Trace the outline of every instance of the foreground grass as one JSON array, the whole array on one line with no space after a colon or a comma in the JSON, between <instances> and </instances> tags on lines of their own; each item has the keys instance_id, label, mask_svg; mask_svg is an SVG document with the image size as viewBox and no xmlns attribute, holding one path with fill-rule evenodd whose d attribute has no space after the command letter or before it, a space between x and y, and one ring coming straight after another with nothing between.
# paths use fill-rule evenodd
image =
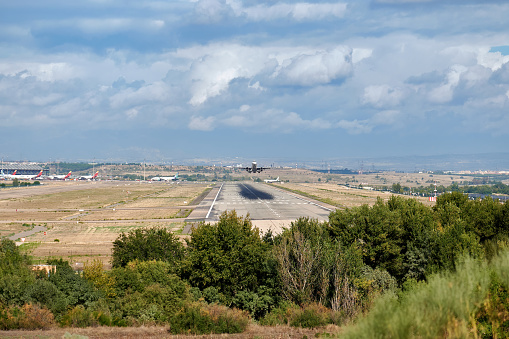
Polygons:
<instances>
[{"instance_id":1,"label":"foreground grass","mask_svg":"<svg viewBox=\"0 0 509 339\"><path fill-rule=\"evenodd\" d=\"M394 293L383 296L369 313L355 324L347 328L341 338L436 338L440 337L455 338L493 338L507 338L509 334L509 300L507 296L507 286L509 286L509 250L497 257L489 266L486 262L469 258L458 264L456 272L444 272L430 277L427 283L423 282L415 285L407 291L398 296Z\"/></svg>"}]
</instances>

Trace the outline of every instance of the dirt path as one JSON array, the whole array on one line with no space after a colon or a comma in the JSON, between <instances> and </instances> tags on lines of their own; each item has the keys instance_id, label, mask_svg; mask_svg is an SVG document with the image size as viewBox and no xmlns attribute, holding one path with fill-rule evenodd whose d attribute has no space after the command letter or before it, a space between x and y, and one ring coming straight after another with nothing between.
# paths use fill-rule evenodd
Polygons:
<instances>
[{"instance_id":1,"label":"dirt path","mask_svg":"<svg viewBox=\"0 0 509 339\"><path fill-rule=\"evenodd\" d=\"M0 331L0 338L64 338L65 334L69 338L84 336L79 338L149 338L194 339L199 338L216 339L233 338L237 339L268 338L286 338L290 339L313 338L320 336L328 337L332 334L336 334L340 331L339 327L331 325L325 327L313 329L307 329L284 326L261 326L253 324L249 326L245 333L237 334L220 334L194 335L171 335L168 331L168 327L159 326L149 327L133 327L123 328L117 327L75 328L64 328L47 330L29 331Z\"/></svg>"}]
</instances>

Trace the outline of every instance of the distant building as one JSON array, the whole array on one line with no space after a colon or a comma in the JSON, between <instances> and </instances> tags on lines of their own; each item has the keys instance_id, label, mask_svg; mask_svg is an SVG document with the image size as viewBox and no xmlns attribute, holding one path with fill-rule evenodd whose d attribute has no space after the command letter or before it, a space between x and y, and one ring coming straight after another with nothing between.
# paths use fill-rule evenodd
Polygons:
<instances>
[{"instance_id":1,"label":"distant building","mask_svg":"<svg viewBox=\"0 0 509 339\"><path fill-rule=\"evenodd\" d=\"M32 271L45 271L48 276L53 272L56 271L56 265L32 265Z\"/></svg>"},{"instance_id":2,"label":"distant building","mask_svg":"<svg viewBox=\"0 0 509 339\"><path fill-rule=\"evenodd\" d=\"M18 175L36 175L43 169L40 165L32 163L3 162L0 166L0 167L6 175L7 174L12 174L16 170ZM47 175L47 173L43 174Z\"/></svg>"}]
</instances>

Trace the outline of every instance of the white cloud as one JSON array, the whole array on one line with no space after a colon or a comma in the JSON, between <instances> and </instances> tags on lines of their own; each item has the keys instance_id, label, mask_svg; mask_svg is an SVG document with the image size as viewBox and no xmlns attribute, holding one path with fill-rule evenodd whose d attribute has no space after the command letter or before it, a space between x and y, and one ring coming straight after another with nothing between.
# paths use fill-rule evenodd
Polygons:
<instances>
[{"instance_id":1,"label":"white cloud","mask_svg":"<svg viewBox=\"0 0 509 339\"><path fill-rule=\"evenodd\" d=\"M250 7L244 7L240 1L234 0L226 0L226 4L229 6L236 16L245 16L248 20L255 21L269 21L284 18L289 18L299 21L311 21L320 20L328 18L342 18L345 14L348 6L344 3L313 3L301 2L292 4L286 3L279 3L268 6L264 4Z\"/></svg>"},{"instance_id":2,"label":"white cloud","mask_svg":"<svg viewBox=\"0 0 509 339\"><path fill-rule=\"evenodd\" d=\"M121 90L121 91L111 96L109 100L112 108L117 109L115 108L129 107L149 103L160 102L164 102L168 99L169 95L169 88L162 82L157 82L155 83L149 84L138 89L129 88Z\"/></svg>"},{"instance_id":3,"label":"white cloud","mask_svg":"<svg viewBox=\"0 0 509 339\"><path fill-rule=\"evenodd\" d=\"M344 78L350 75L352 71L352 63L351 58L352 54L352 50L345 46L341 46L329 51L319 50L312 53L303 53L283 61L283 62L272 76L287 85L293 85L310 86L329 83L337 79Z\"/></svg>"},{"instance_id":4,"label":"white cloud","mask_svg":"<svg viewBox=\"0 0 509 339\"><path fill-rule=\"evenodd\" d=\"M26 62L14 62L10 63L0 63L0 74L12 76L19 74L22 79L30 76L34 76L41 81L45 81L52 82L60 80L68 80L74 77L75 72L74 67L67 63L63 62L44 63Z\"/></svg>"},{"instance_id":5,"label":"white cloud","mask_svg":"<svg viewBox=\"0 0 509 339\"><path fill-rule=\"evenodd\" d=\"M133 119L137 117L139 113L138 109L134 108L133 108L126 111L125 112L126 117L129 119Z\"/></svg>"},{"instance_id":6,"label":"white cloud","mask_svg":"<svg viewBox=\"0 0 509 339\"><path fill-rule=\"evenodd\" d=\"M298 114L294 112L287 112L277 109L255 109L251 107L249 110L242 110L230 112L229 111L228 116L221 118L221 123L227 126L245 129L251 131L263 132L264 131L277 131L287 133L297 130L314 130L327 129L332 127L330 123L320 118L309 120L304 119Z\"/></svg>"},{"instance_id":7,"label":"white cloud","mask_svg":"<svg viewBox=\"0 0 509 339\"><path fill-rule=\"evenodd\" d=\"M215 118L211 116L209 117L208 117L192 116L189 123L188 128L192 130L209 131L213 130L214 126Z\"/></svg>"},{"instance_id":8,"label":"white cloud","mask_svg":"<svg viewBox=\"0 0 509 339\"><path fill-rule=\"evenodd\" d=\"M489 48L484 48L479 51L477 59L479 64L492 70L495 71L501 68L505 64L509 62L509 55L503 55L499 52L489 52Z\"/></svg>"},{"instance_id":9,"label":"white cloud","mask_svg":"<svg viewBox=\"0 0 509 339\"><path fill-rule=\"evenodd\" d=\"M391 107L399 105L404 96L403 91L400 89L392 87L388 85L373 85L365 88L363 98L363 103L371 105L377 108L387 107Z\"/></svg>"},{"instance_id":10,"label":"white cloud","mask_svg":"<svg viewBox=\"0 0 509 339\"><path fill-rule=\"evenodd\" d=\"M437 103L445 103L450 102L453 98L454 90L459 83L461 74L467 71L467 67L460 65L453 65L450 69L446 76L446 80L444 84L430 91L429 96L430 101Z\"/></svg>"},{"instance_id":11,"label":"white cloud","mask_svg":"<svg viewBox=\"0 0 509 339\"><path fill-rule=\"evenodd\" d=\"M372 126L365 120L356 120L350 121L346 120L342 120L337 123L337 127L343 128L343 129L347 130L348 133L353 134L363 134L370 133L372 130Z\"/></svg>"},{"instance_id":12,"label":"white cloud","mask_svg":"<svg viewBox=\"0 0 509 339\"><path fill-rule=\"evenodd\" d=\"M262 84L258 81L247 87L258 90L265 90L267 86L263 86L264 81L272 85L277 84L299 86L310 86L329 83L335 80L349 77L352 73L351 50L348 46L339 46L329 50L315 49L304 46L291 48L259 47L235 45L215 44L206 46L199 46L177 51L175 56L187 58L192 60L192 65L189 72L191 87L191 98L188 102L194 106L201 105L209 99L220 95L226 92L232 80L241 78L248 79L260 77Z\"/></svg>"}]
</instances>

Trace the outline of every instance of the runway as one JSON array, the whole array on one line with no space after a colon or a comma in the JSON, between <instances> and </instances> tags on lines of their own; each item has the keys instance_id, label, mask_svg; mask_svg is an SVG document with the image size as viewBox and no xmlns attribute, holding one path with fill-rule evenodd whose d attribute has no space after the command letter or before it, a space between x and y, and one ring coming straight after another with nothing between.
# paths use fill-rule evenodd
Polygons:
<instances>
[{"instance_id":1,"label":"runway","mask_svg":"<svg viewBox=\"0 0 509 339\"><path fill-rule=\"evenodd\" d=\"M239 216L244 216L249 215L254 225L258 227L263 231L270 229L277 232L300 217L308 217L322 221L327 220L330 212L334 210L334 207L320 202L285 191L263 183L224 183L218 189L212 192L207 204L208 210L204 220L207 222L214 222L218 220L220 215L225 211L235 210ZM212 201L211 196L215 196Z\"/></svg>"}]
</instances>

